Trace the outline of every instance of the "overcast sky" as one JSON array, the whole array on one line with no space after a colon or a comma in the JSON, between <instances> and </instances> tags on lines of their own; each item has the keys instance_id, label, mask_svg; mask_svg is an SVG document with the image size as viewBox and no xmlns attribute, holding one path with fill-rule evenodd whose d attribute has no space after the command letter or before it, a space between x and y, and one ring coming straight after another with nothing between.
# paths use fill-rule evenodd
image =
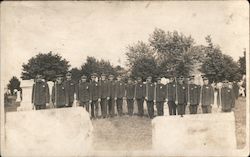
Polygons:
<instances>
[{"instance_id":1,"label":"overcast sky","mask_svg":"<svg viewBox=\"0 0 250 157\"><path fill-rule=\"evenodd\" d=\"M172 31L176 30L187 35L191 35L195 40L196 44L206 44L204 37L210 34L214 43L220 45L223 52L231 56L236 60L242 55L243 48L249 49L249 20L248 3L245 1L233 1L201 2L197 1L147 2L88 2L90 1L82 2L77 1L71 2L64 1L58 2L3 2L1 5L1 41L2 63L3 67L2 78L8 80L13 76L20 77L23 63L27 63L28 59L41 52L45 53L51 51L58 53L70 62L71 67L80 67L85 61L87 56L93 56L99 59L105 59L110 61L113 65L117 65L120 58L122 66L126 60L125 56L126 46L134 43L140 40L147 42L149 35L153 32L156 27L168 31Z\"/></svg>"}]
</instances>

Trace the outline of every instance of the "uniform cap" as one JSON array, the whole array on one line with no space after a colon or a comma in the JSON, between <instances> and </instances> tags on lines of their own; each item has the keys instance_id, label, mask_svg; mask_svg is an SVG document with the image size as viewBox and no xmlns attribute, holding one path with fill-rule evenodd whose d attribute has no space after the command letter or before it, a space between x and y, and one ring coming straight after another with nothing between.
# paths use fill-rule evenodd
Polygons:
<instances>
[{"instance_id":1,"label":"uniform cap","mask_svg":"<svg viewBox=\"0 0 250 157\"><path fill-rule=\"evenodd\" d=\"M61 74L56 75L57 78L62 78L64 76Z\"/></svg>"},{"instance_id":2,"label":"uniform cap","mask_svg":"<svg viewBox=\"0 0 250 157\"><path fill-rule=\"evenodd\" d=\"M111 74L110 76L109 74L109 78L113 77L115 76Z\"/></svg>"},{"instance_id":3,"label":"uniform cap","mask_svg":"<svg viewBox=\"0 0 250 157\"><path fill-rule=\"evenodd\" d=\"M95 76L96 78L97 74L96 73L92 73L91 76Z\"/></svg>"},{"instance_id":4,"label":"uniform cap","mask_svg":"<svg viewBox=\"0 0 250 157\"><path fill-rule=\"evenodd\" d=\"M87 78L84 74L83 76L82 74L81 79L86 79Z\"/></svg>"},{"instance_id":5,"label":"uniform cap","mask_svg":"<svg viewBox=\"0 0 250 157\"><path fill-rule=\"evenodd\" d=\"M104 73L102 73L101 76L106 76L106 74Z\"/></svg>"},{"instance_id":6,"label":"uniform cap","mask_svg":"<svg viewBox=\"0 0 250 157\"><path fill-rule=\"evenodd\" d=\"M138 75L137 80L141 79L143 78L139 76Z\"/></svg>"},{"instance_id":7,"label":"uniform cap","mask_svg":"<svg viewBox=\"0 0 250 157\"><path fill-rule=\"evenodd\" d=\"M193 76L189 76L189 80L193 80L195 78L194 74Z\"/></svg>"},{"instance_id":8,"label":"uniform cap","mask_svg":"<svg viewBox=\"0 0 250 157\"><path fill-rule=\"evenodd\" d=\"M224 83L228 83L229 82L226 78L223 82Z\"/></svg>"},{"instance_id":9,"label":"uniform cap","mask_svg":"<svg viewBox=\"0 0 250 157\"><path fill-rule=\"evenodd\" d=\"M131 76L130 78L129 76L128 80L132 80Z\"/></svg>"},{"instance_id":10,"label":"uniform cap","mask_svg":"<svg viewBox=\"0 0 250 157\"><path fill-rule=\"evenodd\" d=\"M67 71L66 76L72 76L72 75L69 71L68 73Z\"/></svg>"},{"instance_id":11,"label":"uniform cap","mask_svg":"<svg viewBox=\"0 0 250 157\"><path fill-rule=\"evenodd\" d=\"M161 80L161 77L158 77L155 79L160 80Z\"/></svg>"},{"instance_id":12,"label":"uniform cap","mask_svg":"<svg viewBox=\"0 0 250 157\"><path fill-rule=\"evenodd\" d=\"M37 74L36 77L36 79L41 78L41 79L45 77L41 74Z\"/></svg>"},{"instance_id":13,"label":"uniform cap","mask_svg":"<svg viewBox=\"0 0 250 157\"><path fill-rule=\"evenodd\" d=\"M150 76L148 76L147 79L152 79L152 77Z\"/></svg>"}]
</instances>

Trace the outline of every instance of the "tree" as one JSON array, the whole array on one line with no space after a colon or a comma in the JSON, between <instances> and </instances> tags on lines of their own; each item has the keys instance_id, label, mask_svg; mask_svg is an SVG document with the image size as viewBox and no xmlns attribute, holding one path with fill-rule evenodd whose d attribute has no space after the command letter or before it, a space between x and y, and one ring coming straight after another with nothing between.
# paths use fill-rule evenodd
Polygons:
<instances>
[{"instance_id":1,"label":"tree","mask_svg":"<svg viewBox=\"0 0 250 157\"><path fill-rule=\"evenodd\" d=\"M224 79L228 79L229 81L238 80L240 76L239 75L238 68L239 68L237 64L230 56L223 54L218 46L214 46L214 45L210 36L206 37L206 38L208 45L206 48L206 57L202 65L200 70L207 76L210 82L220 82L224 80Z\"/></svg>"},{"instance_id":2,"label":"tree","mask_svg":"<svg viewBox=\"0 0 250 157\"><path fill-rule=\"evenodd\" d=\"M244 53L243 57L240 57L238 61L239 67L239 71L241 75L246 75L246 50L244 50L243 55Z\"/></svg>"},{"instance_id":3,"label":"tree","mask_svg":"<svg viewBox=\"0 0 250 157\"><path fill-rule=\"evenodd\" d=\"M14 89L17 89L19 92L21 90L20 86L20 82L18 78L15 76L13 76L10 80L8 85L7 86L9 90L10 90L12 95L14 94Z\"/></svg>"},{"instance_id":4,"label":"tree","mask_svg":"<svg viewBox=\"0 0 250 157\"><path fill-rule=\"evenodd\" d=\"M68 61L64 59L59 55L58 54L54 54L50 51L49 53L40 53L34 57L30 58L27 64L22 64L23 70L21 78L25 80L28 79L33 79L35 78L37 74L42 74L44 75L46 80L49 81L54 81L56 77L57 74L63 74L63 75L67 73L68 69L70 66Z\"/></svg>"},{"instance_id":5,"label":"tree","mask_svg":"<svg viewBox=\"0 0 250 157\"><path fill-rule=\"evenodd\" d=\"M158 73L157 68L158 70L156 61L152 56L151 58L143 57L144 58L137 59L133 66L132 65L131 77L135 78L140 76L144 80L147 78L145 77L152 76L154 80L157 77Z\"/></svg>"},{"instance_id":6,"label":"tree","mask_svg":"<svg viewBox=\"0 0 250 157\"><path fill-rule=\"evenodd\" d=\"M192 47L194 43L194 39L190 36L186 36L181 33L179 34L177 31L164 33L166 32L165 31L161 29L156 28L152 34L150 36L149 41L150 45L153 49L155 52L157 61L161 71L166 76L174 75L175 76L188 76L191 71L192 67L192 59L191 55L189 55L191 51L190 50Z\"/></svg>"}]
</instances>

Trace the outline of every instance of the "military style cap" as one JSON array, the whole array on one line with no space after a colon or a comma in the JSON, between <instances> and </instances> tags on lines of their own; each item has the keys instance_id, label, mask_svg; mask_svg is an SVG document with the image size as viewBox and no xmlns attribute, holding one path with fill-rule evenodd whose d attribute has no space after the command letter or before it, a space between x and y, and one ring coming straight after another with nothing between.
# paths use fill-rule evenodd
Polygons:
<instances>
[{"instance_id":1,"label":"military style cap","mask_svg":"<svg viewBox=\"0 0 250 157\"><path fill-rule=\"evenodd\" d=\"M67 71L66 76L72 76L72 75L69 71L68 73Z\"/></svg>"},{"instance_id":2,"label":"military style cap","mask_svg":"<svg viewBox=\"0 0 250 157\"><path fill-rule=\"evenodd\" d=\"M92 73L91 76L95 76L96 78L97 74L98 73Z\"/></svg>"},{"instance_id":3,"label":"military style cap","mask_svg":"<svg viewBox=\"0 0 250 157\"><path fill-rule=\"evenodd\" d=\"M129 80L133 80L130 76L128 79Z\"/></svg>"},{"instance_id":4,"label":"military style cap","mask_svg":"<svg viewBox=\"0 0 250 157\"><path fill-rule=\"evenodd\" d=\"M56 75L57 78L62 78L64 76L61 74Z\"/></svg>"},{"instance_id":5,"label":"military style cap","mask_svg":"<svg viewBox=\"0 0 250 157\"><path fill-rule=\"evenodd\" d=\"M138 81L138 79L142 79L142 77L138 76L137 79Z\"/></svg>"},{"instance_id":6,"label":"military style cap","mask_svg":"<svg viewBox=\"0 0 250 157\"><path fill-rule=\"evenodd\" d=\"M150 76L148 76L147 79L152 79L152 77Z\"/></svg>"},{"instance_id":7,"label":"military style cap","mask_svg":"<svg viewBox=\"0 0 250 157\"><path fill-rule=\"evenodd\" d=\"M226 83L230 82L226 79L222 81L224 82L222 83Z\"/></svg>"},{"instance_id":8,"label":"military style cap","mask_svg":"<svg viewBox=\"0 0 250 157\"><path fill-rule=\"evenodd\" d=\"M87 78L84 74L83 76L82 74L81 79L86 79Z\"/></svg>"},{"instance_id":9,"label":"military style cap","mask_svg":"<svg viewBox=\"0 0 250 157\"><path fill-rule=\"evenodd\" d=\"M180 80L183 80L184 78L185 77L181 76L177 78Z\"/></svg>"},{"instance_id":10,"label":"military style cap","mask_svg":"<svg viewBox=\"0 0 250 157\"><path fill-rule=\"evenodd\" d=\"M101 76L106 76L106 74L104 73L102 73Z\"/></svg>"},{"instance_id":11,"label":"military style cap","mask_svg":"<svg viewBox=\"0 0 250 157\"><path fill-rule=\"evenodd\" d=\"M119 75L118 74L117 78L121 78L123 76Z\"/></svg>"},{"instance_id":12,"label":"military style cap","mask_svg":"<svg viewBox=\"0 0 250 157\"><path fill-rule=\"evenodd\" d=\"M109 78L113 77L115 76L111 74L110 73Z\"/></svg>"}]
</instances>

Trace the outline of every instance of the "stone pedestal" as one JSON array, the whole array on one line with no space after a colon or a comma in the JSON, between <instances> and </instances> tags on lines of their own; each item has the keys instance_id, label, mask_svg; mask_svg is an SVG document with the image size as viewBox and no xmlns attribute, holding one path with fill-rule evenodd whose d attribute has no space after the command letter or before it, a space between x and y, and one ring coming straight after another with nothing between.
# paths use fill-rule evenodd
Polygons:
<instances>
[{"instance_id":1,"label":"stone pedestal","mask_svg":"<svg viewBox=\"0 0 250 157\"><path fill-rule=\"evenodd\" d=\"M17 111L21 111L32 110L33 106L31 102L32 102L32 89L34 81L32 80L22 80L21 83L20 87L22 88L22 100L20 104L20 107L17 108Z\"/></svg>"},{"instance_id":2,"label":"stone pedestal","mask_svg":"<svg viewBox=\"0 0 250 157\"><path fill-rule=\"evenodd\" d=\"M5 124L6 131L4 144L5 148L4 149L3 156L17 156L22 157L33 156L37 157L66 156L84 156L88 155L91 147L92 139L92 124L90 120L89 116L85 109L81 107L77 107L73 108L52 109L48 110L34 110L30 111L16 112L6 113L6 126Z\"/></svg>"},{"instance_id":3,"label":"stone pedestal","mask_svg":"<svg viewBox=\"0 0 250 157\"><path fill-rule=\"evenodd\" d=\"M234 112L230 113L205 114L189 115L184 115L184 117L176 116L172 116L156 117L152 122L152 133L153 149L158 155L171 156L212 156L231 155L235 152L236 148L235 123Z\"/></svg>"}]
</instances>

